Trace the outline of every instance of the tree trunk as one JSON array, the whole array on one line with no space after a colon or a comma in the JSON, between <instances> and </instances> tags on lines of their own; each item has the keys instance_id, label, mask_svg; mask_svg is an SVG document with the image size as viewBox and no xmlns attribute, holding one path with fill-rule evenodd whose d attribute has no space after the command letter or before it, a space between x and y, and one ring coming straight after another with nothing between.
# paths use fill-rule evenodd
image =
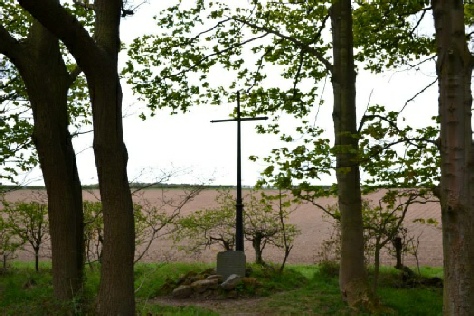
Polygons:
<instances>
[{"instance_id":1,"label":"tree trunk","mask_svg":"<svg viewBox=\"0 0 474 316\"><path fill-rule=\"evenodd\" d=\"M397 236L392 241L392 243L396 253L396 263L395 268L397 269L401 269L403 268L402 259L402 255L403 247L402 240L401 238Z\"/></svg>"},{"instance_id":2,"label":"tree trunk","mask_svg":"<svg viewBox=\"0 0 474 316\"><path fill-rule=\"evenodd\" d=\"M263 257L262 245L262 239L261 234L258 233L257 232L252 241L252 245L255 251L256 258L255 259L255 263L260 265L264 265Z\"/></svg>"},{"instance_id":3,"label":"tree trunk","mask_svg":"<svg viewBox=\"0 0 474 316\"><path fill-rule=\"evenodd\" d=\"M18 68L25 83L32 107L34 122L34 131L32 136L37 150L48 196L49 231L51 238L53 273L53 285L55 297L60 300L69 301L82 289L84 261L82 194L80 181L78 175L75 154L68 129L67 96L69 87L72 82L60 54L58 40L53 36L37 22L33 22L28 39L18 52L9 57Z\"/></svg>"},{"instance_id":4,"label":"tree trunk","mask_svg":"<svg viewBox=\"0 0 474 316\"><path fill-rule=\"evenodd\" d=\"M374 262L374 269L373 286L372 288L374 293L376 293L378 286L380 270L380 253L382 246L378 240L377 240L375 245Z\"/></svg>"},{"instance_id":5,"label":"tree trunk","mask_svg":"<svg viewBox=\"0 0 474 316\"><path fill-rule=\"evenodd\" d=\"M99 67L86 72L90 89L93 110L94 132L94 149L104 216L104 240L102 256L101 278L98 296L98 314L103 315L134 315L135 311L133 268L135 244L133 205L127 174L128 155L123 139L122 112L122 92L118 74L117 63L120 46L119 31L121 8L122 1L112 0L95 0L96 21L95 26L96 30L95 35L98 46L107 53L107 57Z\"/></svg>"},{"instance_id":6,"label":"tree trunk","mask_svg":"<svg viewBox=\"0 0 474 316\"><path fill-rule=\"evenodd\" d=\"M100 315L134 315L134 289L133 276L134 246L134 222L132 201L126 172L127 158L127 152L122 138L121 93L119 82L115 72L115 76L98 76L90 86L93 100L94 116L94 150L96 158L96 165L98 172L101 197L103 205L104 227L104 239L101 263L101 278L98 299L98 311ZM110 121L111 116L115 121Z\"/></svg>"},{"instance_id":7,"label":"tree trunk","mask_svg":"<svg viewBox=\"0 0 474 316\"><path fill-rule=\"evenodd\" d=\"M365 307L371 308L373 303L364 258L364 247L361 192L360 187L360 175L358 157L358 142L356 126L356 92L355 88L356 78L353 56L353 46L351 0L333 0L331 11L333 50L333 62L332 83L334 99L333 119L335 136L336 174L338 186L338 201L341 214L341 259L339 280L342 297L353 308Z\"/></svg>"},{"instance_id":8,"label":"tree trunk","mask_svg":"<svg viewBox=\"0 0 474 316\"><path fill-rule=\"evenodd\" d=\"M38 272L39 270L39 248L34 248L35 258L35 271Z\"/></svg>"},{"instance_id":9,"label":"tree trunk","mask_svg":"<svg viewBox=\"0 0 474 316\"><path fill-rule=\"evenodd\" d=\"M473 58L467 47L464 26L464 10L463 1L454 0L438 1L432 0L436 33L437 59L437 71L439 86L439 114L441 122L440 148L441 154L441 169L440 198L441 202L444 256L444 300L443 307L444 315L454 315L458 316L471 315L474 308L474 232L473 204L474 200L474 183L472 138L471 115L472 96L471 91L471 79L473 63Z\"/></svg>"}]
</instances>

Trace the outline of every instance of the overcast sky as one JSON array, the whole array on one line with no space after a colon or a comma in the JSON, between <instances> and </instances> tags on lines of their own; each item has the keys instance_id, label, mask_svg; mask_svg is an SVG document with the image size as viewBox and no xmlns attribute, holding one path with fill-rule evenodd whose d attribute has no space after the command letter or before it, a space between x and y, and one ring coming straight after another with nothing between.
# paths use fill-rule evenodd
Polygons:
<instances>
[{"instance_id":1,"label":"overcast sky","mask_svg":"<svg viewBox=\"0 0 474 316\"><path fill-rule=\"evenodd\" d=\"M145 108L145 104L140 104L127 86L124 86L124 111L127 115L124 120L124 136L129 154L129 179L144 182L153 181L162 174L182 170L169 181L175 183L194 183L213 179L212 184L221 185L236 185L236 123L232 122L212 124L211 120L228 118L236 104L227 104L223 106L202 106L193 108L189 113L170 116L168 110L159 110L154 117L142 122L137 115ZM389 110L400 110L407 100L435 79L434 62L419 71L390 71L378 76L363 72L359 73L357 81L357 99L360 117L368 103L385 105ZM242 180L244 185L253 186L266 165L249 161L249 155L265 156L274 148L285 146L276 135L258 135L254 128L257 122L242 122ZM139 7L134 16L126 18L122 23L121 38L126 43L145 33L151 33L156 27L152 17L158 13L161 1L157 2L150 4L146 3ZM430 123L430 117L437 114L437 85L434 85L405 108L403 115L411 125L420 127ZM92 149L92 135L84 135L74 141L80 176L83 184L97 183L97 179ZM316 125L332 131L332 94L329 79L326 85L323 104L316 119ZM37 179L42 174L37 170L29 175L29 179ZM326 178L321 181L329 185L334 179ZM43 184L40 180L33 184ZM227 76L223 70L222 76Z\"/></svg>"}]
</instances>

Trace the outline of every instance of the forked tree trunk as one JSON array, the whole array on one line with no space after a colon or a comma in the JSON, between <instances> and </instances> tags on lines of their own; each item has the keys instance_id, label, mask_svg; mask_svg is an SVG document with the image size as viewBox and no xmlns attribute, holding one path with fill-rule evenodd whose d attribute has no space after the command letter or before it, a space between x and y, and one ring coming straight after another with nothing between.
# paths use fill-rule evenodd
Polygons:
<instances>
[{"instance_id":1,"label":"forked tree trunk","mask_svg":"<svg viewBox=\"0 0 474 316\"><path fill-rule=\"evenodd\" d=\"M68 130L67 93L72 80L61 57L58 40L38 23L34 21L27 40L10 50L7 55L19 70L27 89L32 108L34 121L34 131L32 136L37 150L48 196L49 233L51 237L53 286L55 297L60 300L69 301L82 289L84 261L82 194L80 181L78 175L75 154L72 144L71 136Z\"/></svg>"},{"instance_id":2,"label":"forked tree trunk","mask_svg":"<svg viewBox=\"0 0 474 316\"><path fill-rule=\"evenodd\" d=\"M356 121L356 77L353 56L352 13L350 0L333 0L331 11L333 51L333 62L332 83L334 99L333 119L335 136L336 174L338 186L338 202L341 215L341 259L339 280L342 297L352 307L357 308L362 307L371 309L374 302L370 290L364 257L364 246L360 181L360 174L358 156L358 143Z\"/></svg>"},{"instance_id":3,"label":"forked tree trunk","mask_svg":"<svg viewBox=\"0 0 474 316\"><path fill-rule=\"evenodd\" d=\"M104 240L100 282L97 300L97 314L102 315L135 315L133 272L134 246L134 228L133 205L126 171L128 156L123 140L122 109L122 93L118 73L118 53L120 49L119 29L122 5L122 0L94 0L95 19L94 38L85 30L71 14L53 0L18 0L19 3L56 36L61 39L86 75L92 104L94 135L94 148L104 219Z\"/></svg>"},{"instance_id":4,"label":"forked tree trunk","mask_svg":"<svg viewBox=\"0 0 474 316\"><path fill-rule=\"evenodd\" d=\"M474 206L474 152L472 145L471 108L472 104L471 81L473 58L467 47L464 25L464 10L463 1L457 0L433 1L434 19L436 31L437 61L437 71L439 86L439 113L441 125L440 145L441 157L441 172L440 195L442 218L444 261L444 296L443 309L444 315L461 316L473 314L474 306Z\"/></svg>"}]
</instances>

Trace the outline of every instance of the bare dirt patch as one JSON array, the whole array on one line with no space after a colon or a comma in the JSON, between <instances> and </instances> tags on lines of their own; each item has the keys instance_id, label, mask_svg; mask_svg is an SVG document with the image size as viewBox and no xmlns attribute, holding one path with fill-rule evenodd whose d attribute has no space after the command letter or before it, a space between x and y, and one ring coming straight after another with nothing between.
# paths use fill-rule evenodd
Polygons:
<instances>
[{"instance_id":1,"label":"bare dirt patch","mask_svg":"<svg viewBox=\"0 0 474 316\"><path fill-rule=\"evenodd\" d=\"M261 312L260 307L270 299L266 297L256 298L247 298L225 299L200 299L196 298L182 299L178 299L170 297L158 297L147 301L151 304L155 304L163 306L173 306L177 307L186 306L195 306L205 308L218 313L225 313L225 315L270 315L266 312Z\"/></svg>"}]
</instances>

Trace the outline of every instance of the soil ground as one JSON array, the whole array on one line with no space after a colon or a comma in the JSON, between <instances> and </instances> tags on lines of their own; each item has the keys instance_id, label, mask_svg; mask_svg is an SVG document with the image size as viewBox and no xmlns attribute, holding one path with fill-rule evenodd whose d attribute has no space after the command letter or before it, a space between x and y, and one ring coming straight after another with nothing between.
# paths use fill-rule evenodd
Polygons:
<instances>
[{"instance_id":1,"label":"soil ground","mask_svg":"<svg viewBox=\"0 0 474 316\"><path fill-rule=\"evenodd\" d=\"M321 260L320 252L322 242L329 239L334 232L332 220L313 204L306 203L294 207L295 209L291 214L288 222L294 224L301 230L301 234L297 237L287 262L295 264L312 264ZM413 237L418 243L417 259L413 254L404 255L404 263L409 266L416 266L418 258L418 264L422 266L442 266L442 245L441 228L413 221L417 218L427 219L431 218L441 223L439 203L428 203L426 204L413 204L409 209L404 224L408 231L408 235ZM143 261L149 262L178 261L190 262L188 261L215 262L217 255L221 248L214 246L202 252L190 254L179 250L168 238L162 238L155 241ZM180 202L188 193L183 189L147 189L136 193L134 197L134 201L148 207L153 206L172 212ZM206 189L181 208L182 215L198 210L217 206L215 199L218 193L216 189ZM12 201L24 201L39 200L46 201L45 191L24 189L8 193L6 199ZM282 251L274 247L267 246L263 252L264 259L268 262L280 263L283 257ZM93 201L100 199L98 190L90 190L83 193L84 199ZM322 206L335 205L336 197L318 198L317 203ZM250 242L246 242L245 247L248 262L255 260ZM382 265L394 265L394 258L386 252L382 257ZM376 204L382 196L382 190L365 197ZM19 260L30 260L33 256L26 251L19 254ZM43 250L43 257L48 257L48 250ZM276 194L276 190L266 192ZM244 196L249 192L244 190Z\"/></svg>"}]
</instances>

